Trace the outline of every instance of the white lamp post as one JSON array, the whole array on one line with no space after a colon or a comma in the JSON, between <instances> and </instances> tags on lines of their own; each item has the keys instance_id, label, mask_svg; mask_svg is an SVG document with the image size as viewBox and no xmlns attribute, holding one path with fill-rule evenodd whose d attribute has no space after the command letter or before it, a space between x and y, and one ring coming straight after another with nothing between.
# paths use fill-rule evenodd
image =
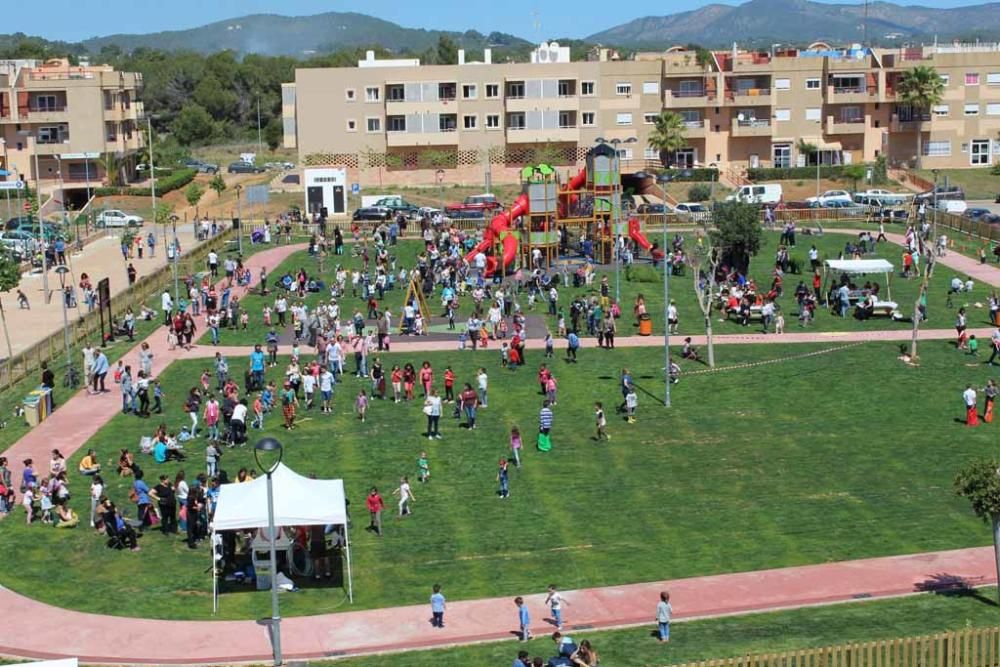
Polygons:
<instances>
[{"instance_id":1,"label":"white lamp post","mask_svg":"<svg viewBox=\"0 0 1000 667\"><path fill-rule=\"evenodd\" d=\"M273 652L273 663L276 667L282 664L282 659L280 635L280 613L278 600L276 550L275 545L277 538L275 524L272 475L280 464L283 456L283 448L280 442L273 438L267 437L256 443L254 450L254 455L258 468L266 475L268 518L268 529L270 568L270 579L272 604L271 632ZM262 455L266 459L273 459L268 466L261 459Z\"/></svg>"}]
</instances>

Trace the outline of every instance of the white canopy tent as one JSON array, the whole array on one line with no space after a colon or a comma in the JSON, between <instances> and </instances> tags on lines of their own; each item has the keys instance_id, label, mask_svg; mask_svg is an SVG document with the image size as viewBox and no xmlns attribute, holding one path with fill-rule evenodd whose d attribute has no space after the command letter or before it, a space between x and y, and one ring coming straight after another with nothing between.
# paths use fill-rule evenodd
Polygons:
<instances>
[{"instance_id":1,"label":"white canopy tent","mask_svg":"<svg viewBox=\"0 0 1000 667\"><path fill-rule=\"evenodd\" d=\"M312 479L298 474L283 464L279 464L272 475L274 511L274 524L277 528L298 526L343 525L348 584L348 597L353 603L353 586L345 491L342 479ZM220 531L267 529L268 523L267 490L267 478L263 475L250 482L221 485L212 527L212 545L217 544L216 534ZM213 566L213 589L217 591L217 573Z\"/></svg>"},{"instance_id":2,"label":"white canopy tent","mask_svg":"<svg viewBox=\"0 0 1000 667\"><path fill-rule=\"evenodd\" d=\"M826 260L824 264L827 272L834 271L840 274L856 275L884 273L886 286L886 299L891 300L891 276L894 270L893 264L884 259L847 259L843 260Z\"/></svg>"}]
</instances>

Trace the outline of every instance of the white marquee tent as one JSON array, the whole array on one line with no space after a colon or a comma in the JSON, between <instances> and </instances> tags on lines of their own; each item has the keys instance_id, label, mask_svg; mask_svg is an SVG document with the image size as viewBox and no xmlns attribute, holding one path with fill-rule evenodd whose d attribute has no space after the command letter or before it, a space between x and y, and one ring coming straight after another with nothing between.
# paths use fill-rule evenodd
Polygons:
<instances>
[{"instance_id":1,"label":"white marquee tent","mask_svg":"<svg viewBox=\"0 0 1000 667\"><path fill-rule=\"evenodd\" d=\"M825 260L825 267L828 272L835 272L839 274L857 275L872 274L884 274L886 283L886 299L891 299L891 276L894 270L893 264L884 259L847 259L843 260Z\"/></svg>"},{"instance_id":2,"label":"white marquee tent","mask_svg":"<svg viewBox=\"0 0 1000 667\"><path fill-rule=\"evenodd\" d=\"M298 474L283 464L279 464L272 475L275 527L284 527L323 525L339 525L344 527L344 542L348 580L348 596L353 602L353 587L351 567L350 544L347 528L348 523L343 479L312 479ZM263 475L250 482L221 485L212 527L213 533L212 545L217 544L216 532L268 528L267 478Z\"/></svg>"}]
</instances>

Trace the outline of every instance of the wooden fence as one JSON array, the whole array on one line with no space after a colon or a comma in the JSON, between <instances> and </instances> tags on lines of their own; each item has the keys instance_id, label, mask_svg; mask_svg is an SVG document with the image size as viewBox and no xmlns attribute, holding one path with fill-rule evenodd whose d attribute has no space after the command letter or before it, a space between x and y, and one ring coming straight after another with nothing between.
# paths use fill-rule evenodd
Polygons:
<instances>
[{"instance_id":1,"label":"wooden fence","mask_svg":"<svg viewBox=\"0 0 1000 667\"><path fill-rule=\"evenodd\" d=\"M11 358L0 362L0 390L6 389L38 370L42 362L54 361L52 369L63 366L65 353L64 333L62 328ZM162 293L164 288L173 289L173 264L168 264L138 279L134 285L111 298L112 317L116 317L131 305L138 316L139 305ZM88 340L96 344L101 341L100 316L97 310L77 316L75 307L70 313L69 328L70 347L75 350L80 343ZM235 230L227 229L212 239L213 243L202 243L178 259L177 269L180 279L204 268L209 249L219 247L235 237ZM52 298L63 298L57 289ZM75 365L82 360L74 356L73 361ZM157 316L161 315L156 305Z\"/></svg>"},{"instance_id":2,"label":"wooden fence","mask_svg":"<svg viewBox=\"0 0 1000 667\"><path fill-rule=\"evenodd\" d=\"M992 667L1000 663L1000 627L988 627L946 632L937 634L849 644L769 654L748 655L735 658L709 660L682 664L674 667Z\"/></svg>"}]
</instances>

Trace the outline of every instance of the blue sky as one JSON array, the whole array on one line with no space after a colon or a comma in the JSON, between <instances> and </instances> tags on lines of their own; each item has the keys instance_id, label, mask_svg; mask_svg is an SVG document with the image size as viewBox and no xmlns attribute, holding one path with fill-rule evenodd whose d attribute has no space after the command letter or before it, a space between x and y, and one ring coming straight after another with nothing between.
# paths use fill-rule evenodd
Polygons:
<instances>
[{"instance_id":1,"label":"blue sky","mask_svg":"<svg viewBox=\"0 0 1000 667\"><path fill-rule=\"evenodd\" d=\"M362 2L332 2L327 0L171 0L167 3L149 0L50 0L46 2L9 2L4 5L1 32L22 32L71 41L115 33L143 33L187 28L252 13L278 13L286 15L307 15L330 11L353 11L370 14L405 26L456 30L475 29L485 33L495 30L534 40L564 36L582 37L641 16L662 15L695 8L709 3L704 0L669 0L665 2L632 2L620 6L606 0L496 0L489 2L482 0L366 0ZM924 0L920 5L936 7L951 7L976 3L982 0ZM618 11L608 16L611 7Z\"/></svg>"}]
</instances>

